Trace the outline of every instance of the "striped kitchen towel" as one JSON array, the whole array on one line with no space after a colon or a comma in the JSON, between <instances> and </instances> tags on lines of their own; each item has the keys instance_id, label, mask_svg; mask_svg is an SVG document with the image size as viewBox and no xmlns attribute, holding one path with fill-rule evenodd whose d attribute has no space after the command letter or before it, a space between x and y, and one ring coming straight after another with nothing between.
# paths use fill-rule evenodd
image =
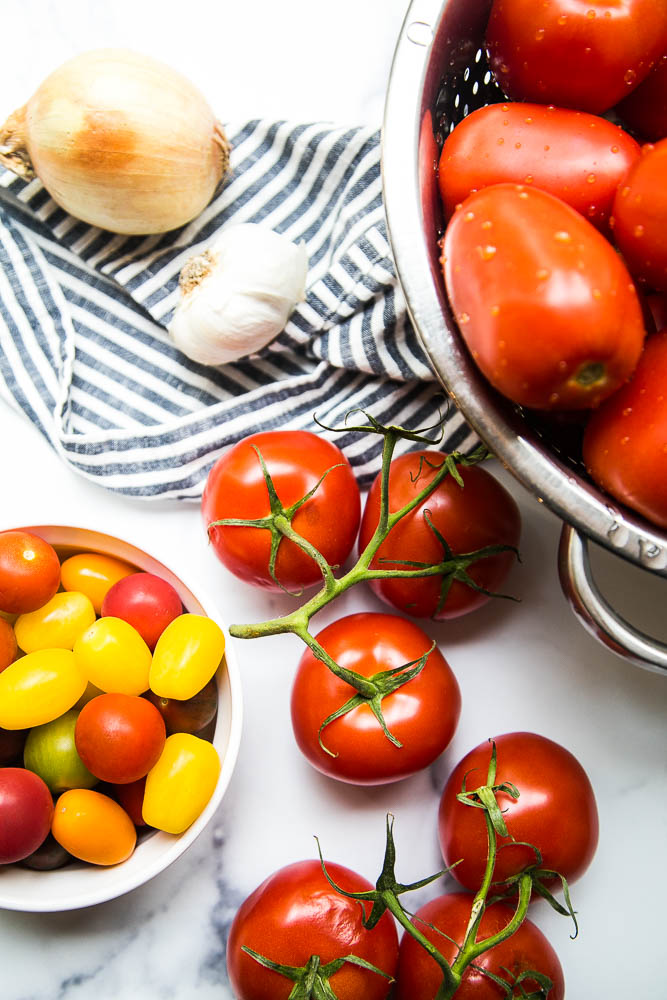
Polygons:
<instances>
[{"instance_id":1,"label":"striped kitchen towel","mask_svg":"<svg viewBox=\"0 0 667 1000\"><path fill-rule=\"evenodd\" d=\"M224 449L253 431L279 428L318 429L314 416L328 426L343 427L347 411L362 407L380 421L416 427L433 423L444 404L433 374L408 319L391 260L382 205L379 132L368 129L255 121L226 129L232 145L231 175L207 209L189 225L165 235L142 237L117 236L75 220L55 204L37 179L26 184L7 171L0 176L0 396L31 419L72 469L110 489L141 498L198 499L211 466ZM240 222L260 223L307 245L309 265L306 299L296 307L283 333L259 353L234 364L207 368L189 360L171 344L166 328L178 300L178 273L188 257L205 249L221 226ZM379 468L380 438L346 432L330 435L344 450L364 485ZM450 409L441 446L447 450L472 447L475 438L456 410Z\"/></svg>"}]
</instances>

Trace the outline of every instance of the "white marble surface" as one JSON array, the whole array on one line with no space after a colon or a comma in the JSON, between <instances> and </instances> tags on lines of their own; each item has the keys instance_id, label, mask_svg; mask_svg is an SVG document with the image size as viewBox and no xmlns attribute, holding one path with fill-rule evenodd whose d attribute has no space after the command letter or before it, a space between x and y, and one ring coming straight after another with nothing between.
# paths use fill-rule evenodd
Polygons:
<instances>
[{"instance_id":1,"label":"white marble surface","mask_svg":"<svg viewBox=\"0 0 667 1000\"><path fill-rule=\"evenodd\" d=\"M265 875L285 863L314 854L313 833L320 836L326 855L375 879L382 853L385 812L395 813L400 878L408 882L439 868L435 821L439 792L450 764L487 736L516 729L532 729L565 744L585 764L596 790L601 820L601 842L592 868L573 890L582 930L572 943L569 922L536 905L535 918L550 937L563 963L570 1000L589 997L617 1000L631 993L649 1000L664 998L664 876L661 863L667 825L667 680L631 666L596 643L573 618L560 592L556 569L559 522L500 471L520 503L524 519L523 563L514 570L509 586L523 601L488 606L466 620L429 628L460 679L463 697L462 723L450 749L430 771L393 786L366 790L340 785L312 771L291 739L289 683L302 647L292 636L237 644L245 697L245 726L237 770L214 823L184 857L158 878L121 899L82 911L50 916L0 912L0 978L4 1000L163 1000L230 1000L224 957L225 935L238 903ZM4 0L2 115L23 102L44 74L74 52L103 45L130 45L163 58L190 76L209 97L222 119L265 116L379 125L392 52L405 9L404 0L284 0L204 0L191 5L122 0ZM2 523L80 523L116 534L143 537L147 548L200 581L217 596L220 617L229 623L271 617L284 602L233 581L207 547L197 505L170 505L117 498L71 473L25 420L0 404L3 449L0 506ZM605 555L597 571L633 620L665 636L663 584ZM320 624L353 610L380 608L371 596L352 592Z\"/></svg>"}]
</instances>

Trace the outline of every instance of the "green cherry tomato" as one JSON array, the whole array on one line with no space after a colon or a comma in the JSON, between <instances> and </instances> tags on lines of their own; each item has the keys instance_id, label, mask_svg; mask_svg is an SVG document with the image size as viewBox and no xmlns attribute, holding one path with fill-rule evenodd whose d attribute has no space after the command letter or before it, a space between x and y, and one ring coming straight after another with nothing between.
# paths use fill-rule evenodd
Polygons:
<instances>
[{"instance_id":1,"label":"green cherry tomato","mask_svg":"<svg viewBox=\"0 0 667 1000\"><path fill-rule=\"evenodd\" d=\"M79 714L77 710L70 710L60 717L48 723L34 727L29 732L24 749L24 766L41 777L53 793L58 794L71 788L90 788L97 784L98 780L83 763L77 751L74 738L75 725Z\"/></svg>"},{"instance_id":2,"label":"green cherry tomato","mask_svg":"<svg viewBox=\"0 0 667 1000\"><path fill-rule=\"evenodd\" d=\"M179 834L188 828L202 812L214 792L220 772L220 759L213 745L191 734L177 733L167 738L161 757L147 775L142 813L144 820L148 825L172 834Z\"/></svg>"},{"instance_id":3,"label":"green cherry tomato","mask_svg":"<svg viewBox=\"0 0 667 1000\"><path fill-rule=\"evenodd\" d=\"M150 689L162 698L188 699L196 695L213 676L223 656L225 645L224 634L215 621L205 616L186 613L173 620L165 629L157 641L150 670Z\"/></svg>"},{"instance_id":4,"label":"green cherry tomato","mask_svg":"<svg viewBox=\"0 0 667 1000\"><path fill-rule=\"evenodd\" d=\"M29 653L40 649L55 648L73 649L76 640L96 619L93 603L81 592L58 592L39 609L19 616L15 623L14 628L18 645L24 652Z\"/></svg>"},{"instance_id":5,"label":"green cherry tomato","mask_svg":"<svg viewBox=\"0 0 667 1000\"><path fill-rule=\"evenodd\" d=\"M86 689L86 678L78 667L72 651L58 648L40 650L27 654L13 663L0 674L0 727L9 730L25 729L52 721L71 709Z\"/></svg>"}]
</instances>

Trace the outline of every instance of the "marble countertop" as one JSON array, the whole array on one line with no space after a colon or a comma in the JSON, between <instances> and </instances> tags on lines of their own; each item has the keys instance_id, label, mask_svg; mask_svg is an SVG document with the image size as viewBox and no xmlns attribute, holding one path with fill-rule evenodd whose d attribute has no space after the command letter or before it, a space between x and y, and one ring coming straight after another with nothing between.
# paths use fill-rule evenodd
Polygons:
<instances>
[{"instance_id":1,"label":"marble countertop","mask_svg":"<svg viewBox=\"0 0 667 1000\"><path fill-rule=\"evenodd\" d=\"M660 864L667 826L667 680L630 665L597 643L574 619L560 590L555 562L561 524L499 468L495 470L519 501L523 518L522 563L514 568L509 585L521 603L490 605L466 619L427 627L457 674L464 698L460 726L450 748L430 770L395 785L361 788L339 784L311 770L294 743L289 718L290 681L302 647L292 635L237 644L245 701L244 731L237 768L214 821L183 857L157 878L116 901L60 915L0 911L0 965L4 1000L231 1000L224 955L227 930L240 901L271 871L296 859L315 856L315 833L327 856L375 880L382 857L385 813L393 812L401 880L413 881L440 868L435 823L439 794L449 769L468 750L488 736L525 728L560 741L580 759L595 786L601 822L600 846L590 871L572 889L580 924L579 939L570 941L571 924L537 903L534 916L561 956L569 998L664 997L664 878ZM380 125L391 58L406 6L404 0L340 0L336 3L202 0L191 8L145 0L5 0L4 9L2 116L23 103L45 74L75 52L106 45L131 46L162 58L193 78L223 118L267 117ZM110 494L69 470L28 422L0 403L3 450L0 514L3 523L76 523L144 539L146 547L214 593L221 620L239 623L273 616L282 601L233 580L207 546L197 504L138 501ZM602 552L595 559L597 576L628 618L665 639L664 584ZM382 610L372 596L353 591L321 616L321 625L352 610Z\"/></svg>"}]
</instances>

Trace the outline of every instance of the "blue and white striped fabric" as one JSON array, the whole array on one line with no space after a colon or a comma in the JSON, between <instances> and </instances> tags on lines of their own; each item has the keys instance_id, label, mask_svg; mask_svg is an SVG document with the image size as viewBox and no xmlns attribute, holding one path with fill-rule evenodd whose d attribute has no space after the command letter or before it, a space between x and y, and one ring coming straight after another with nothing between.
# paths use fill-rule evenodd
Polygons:
<instances>
[{"instance_id":1,"label":"blue and white striped fabric","mask_svg":"<svg viewBox=\"0 0 667 1000\"><path fill-rule=\"evenodd\" d=\"M80 222L56 206L38 180L26 184L7 172L0 176L0 395L34 422L72 469L110 489L136 497L199 498L210 466L225 448L253 431L286 427L315 430L314 414L326 425L342 427L347 411L360 406L381 421L417 427L432 423L443 404L429 364L408 320L391 261L382 207L379 132L366 129L254 121L226 131L232 144L231 175L209 207L191 224L163 236L131 237L115 235ZM221 226L234 222L258 222L307 245L309 268L306 300L297 306L282 334L261 352L236 364L207 368L190 361L172 345L165 329L178 299L178 273L189 256L205 249ZM378 471L381 442L374 437L346 432L330 436L343 448L364 484ZM469 448L474 437L457 412L450 412L442 448Z\"/></svg>"}]
</instances>

